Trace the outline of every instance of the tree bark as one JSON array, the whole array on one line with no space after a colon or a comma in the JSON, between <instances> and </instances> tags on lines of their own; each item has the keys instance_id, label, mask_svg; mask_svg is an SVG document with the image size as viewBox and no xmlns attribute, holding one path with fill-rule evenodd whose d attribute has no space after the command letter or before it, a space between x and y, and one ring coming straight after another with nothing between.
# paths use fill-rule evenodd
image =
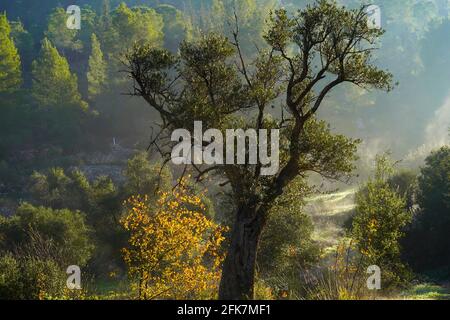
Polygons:
<instances>
[{"instance_id":1,"label":"tree bark","mask_svg":"<svg viewBox=\"0 0 450 320\"><path fill-rule=\"evenodd\" d=\"M266 215L255 208L242 207L238 212L233 228L232 227L231 241L222 271L222 276L219 291L219 300L249 300L254 298L254 281L257 251L259 241L266 219Z\"/></svg>"}]
</instances>

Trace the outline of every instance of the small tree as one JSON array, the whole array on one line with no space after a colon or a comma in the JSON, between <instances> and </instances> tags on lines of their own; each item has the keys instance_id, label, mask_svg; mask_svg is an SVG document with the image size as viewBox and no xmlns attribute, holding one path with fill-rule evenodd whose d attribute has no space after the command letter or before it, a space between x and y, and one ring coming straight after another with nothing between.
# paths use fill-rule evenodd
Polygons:
<instances>
[{"instance_id":1,"label":"small tree","mask_svg":"<svg viewBox=\"0 0 450 320\"><path fill-rule=\"evenodd\" d=\"M377 265L382 269L384 283L384 287L388 287L399 283L408 278L408 273L406 268L402 263L400 259L400 248L399 241L404 235L402 230L411 220L411 214L407 209L405 197L398 194L389 184L389 179L393 174L393 167L386 156L377 157L376 170L374 177L370 179L365 187L358 192L356 199L356 215L353 221L352 228L352 236L355 240L360 253L361 253L367 265Z\"/></svg>"},{"instance_id":2,"label":"small tree","mask_svg":"<svg viewBox=\"0 0 450 320\"><path fill-rule=\"evenodd\" d=\"M205 216L206 207L202 204L200 197L190 194L187 189L186 184L183 180L172 194L167 192L161 193L155 207L149 203L148 197L132 197L127 201L128 211L121 222L124 228L130 232L129 246L123 249L124 259L128 267L130 277L138 282L134 286L138 291L138 299L168 298L181 299L210 298L215 296L220 278L223 256L220 252L224 229L216 224Z\"/></svg>"},{"instance_id":3,"label":"small tree","mask_svg":"<svg viewBox=\"0 0 450 320\"><path fill-rule=\"evenodd\" d=\"M77 77L75 74L71 73L69 65L66 59L59 54L57 50L46 37L42 43L40 57L32 63L32 69L33 82L32 89L32 94L34 98L41 107L54 107L71 106L86 109L88 105L82 99L78 90Z\"/></svg>"},{"instance_id":4,"label":"small tree","mask_svg":"<svg viewBox=\"0 0 450 320\"><path fill-rule=\"evenodd\" d=\"M0 15L0 93L13 91L19 88L22 82L21 71L21 61L16 47L11 37L11 28L6 16L4 13Z\"/></svg>"},{"instance_id":5,"label":"small tree","mask_svg":"<svg viewBox=\"0 0 450 320\"><path fill-rule=\"evenodd\" d=\"M404 246L408 249L405 253L405 257L414 269L421 272L441 269L447 273L449 272L450 258L450 238L448 233L450 229L450 146L445 146L440 149L432 152L425 160L425 164L421 170L418 180L418 200L419 208L418 212L415 216L414 222L408 231Z\"/></svg>"}]
</instances>

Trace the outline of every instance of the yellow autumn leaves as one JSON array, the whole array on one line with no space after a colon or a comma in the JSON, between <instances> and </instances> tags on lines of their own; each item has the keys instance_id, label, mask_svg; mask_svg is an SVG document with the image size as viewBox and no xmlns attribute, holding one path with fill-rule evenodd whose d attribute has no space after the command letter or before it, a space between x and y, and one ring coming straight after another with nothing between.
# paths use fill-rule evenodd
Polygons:
<instances>
[{"instance_id":1,"label":"yellow autumn leaves","mask_svg":"<svg viewBox=\"0 0 450 320\"><path fill-rule=\"evenodd\" d=\"M127 213L121 220L122 226L129 232L128 247L123 249L123 255L128 268L128 272L139 299L203 299L214 298L216 294L221 272L221 267L224 257L221 247L225 237L226 228L218 225L205 216L206 209L199 196L192 193L187 186L186 180L182 180L173 192L159 192L157 201L152 203L147 196L139 197L131 197L126 203Z\"/></svg>"}]
</instances>

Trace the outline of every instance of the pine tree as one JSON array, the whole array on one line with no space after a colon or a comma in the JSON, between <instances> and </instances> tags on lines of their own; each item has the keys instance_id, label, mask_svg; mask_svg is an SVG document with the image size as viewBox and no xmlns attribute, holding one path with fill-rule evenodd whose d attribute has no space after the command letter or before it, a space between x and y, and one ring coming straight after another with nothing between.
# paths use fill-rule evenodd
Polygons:
<instances>
[{"instance_id":1,"label":"pine tree","mask_svg":"<svg viewBox=\"0 0 450 320\"><path fill-rule=\"evenodd\" d=\"M0 14L0 93L5 92L11 92L17 90L20 86L22 82L21 71L21 61L16 47L11 37L11 28L6 16L6 14Z\"/></svg>"},{"instance_id":2,"label":"pine tree","mask_svg":"<svg viewBox=\"0 0 450 320\"><path fill-rule=\"evenodd\" d=\"M67 60L59 54L57 49L51 43L46 37L42 43L40 57L32 63L32 93L33 97L40 106L45 107L77 106L86 110L87 104L82 100L78 89L77 76L71 73Z\"/></svg>"},{"instance_id":3,"label":"pine tree","mask_svg":"<svg viewBox=\"0 0 450 320\"><path fill-rule=\"evenodd\" d=\"M89 58L89 69L87 74L89 99L92 99L103 91L107 76L107 65L103 57L103 53L99 42L95 34L92 34L91 39L91 54Z\"/></svg>"}]
</instances>

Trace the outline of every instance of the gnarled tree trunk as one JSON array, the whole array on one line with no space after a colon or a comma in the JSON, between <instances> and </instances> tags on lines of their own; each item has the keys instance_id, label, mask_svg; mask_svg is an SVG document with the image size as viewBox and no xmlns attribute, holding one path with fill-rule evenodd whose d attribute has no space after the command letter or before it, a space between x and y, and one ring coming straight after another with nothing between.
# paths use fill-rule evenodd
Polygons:
<instances>
[{"instance_id":1,"label":"gnarled tree trunk","mask_svg":"<svg viewBox=\"0 0 450 320\"><path fill-rule=\"evenodd\" d=\"M253 293L256 260L258 245L261 233L265 224L267 213L254 208L242 207L238 211L235 223L232 229L231 240L227 256L224 262L219 292L219 299L224 300L246 300L253 299L254 291Z\"/></svg>"}]
</instances>

